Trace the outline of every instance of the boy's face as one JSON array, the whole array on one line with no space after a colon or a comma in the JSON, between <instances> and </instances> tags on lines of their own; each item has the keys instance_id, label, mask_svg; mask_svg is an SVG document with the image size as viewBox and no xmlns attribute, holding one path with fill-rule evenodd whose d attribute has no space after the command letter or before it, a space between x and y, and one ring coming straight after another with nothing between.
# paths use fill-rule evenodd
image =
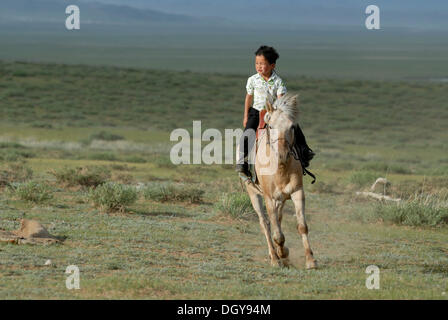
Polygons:
<instances>
[{"instance_id":1,"label":"boy's face","mask_svg":"<svg viewBox=\"0 0 448 320\"><path fill-rule=\"evenodd\" d=\"M275 67L275 62L274 64L270 64L263 55L257 55L255 61L255 67L258 73L264 76L270 76L272 72L272 71Z\"/></svg>"}]
</instances>

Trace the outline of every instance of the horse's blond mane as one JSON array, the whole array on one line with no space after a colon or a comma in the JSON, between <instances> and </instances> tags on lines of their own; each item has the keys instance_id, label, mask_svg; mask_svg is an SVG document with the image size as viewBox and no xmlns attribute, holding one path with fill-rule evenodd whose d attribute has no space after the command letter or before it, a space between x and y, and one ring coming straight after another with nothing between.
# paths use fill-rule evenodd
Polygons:
<instances>
[{"instance_id":1,"label":"horse's blond mane","mask_svg":"<svg viewBox=\"0 0 448 320\"><path fill-rule=\"evenodd\" d=\"M276 100L273 106L273 108L277 110L282 112L287 118L294 122L298 119L299 111L297 99L298 95L294 94L288 93Z\"/></svg>"}]
</instances>

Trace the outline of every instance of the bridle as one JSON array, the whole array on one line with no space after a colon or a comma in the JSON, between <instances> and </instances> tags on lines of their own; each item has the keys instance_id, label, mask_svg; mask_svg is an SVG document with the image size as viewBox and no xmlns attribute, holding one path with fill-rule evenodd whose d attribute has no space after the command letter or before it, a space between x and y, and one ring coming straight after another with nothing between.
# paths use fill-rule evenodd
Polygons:
<instances>
[{"instance_id":1,"label":"bridle","mask_svg":"<svg viewBox=\"0 0 448 320\"><path fill-rule=\"evenodd\" d=\"M288 148L288 152L286 156L286 160L290 157L288 156L293 156L295 160L299 160L300 161L299 155L294 145L294 141L293 139L292 143L289 143L288 139L284 138L278 138L272 141L271 141L270 135L271 137L270 130L272 129L269 124L266 123L266 132L267 136L266 143L271 149L273 143L274 143L280 140L285 140L287 144Z\"/></svg>"},{"instance_id":2,"label":"bridle","mask_svg":"<svg viewBox=\"0 0 448 320\"><path fill-rule=\"evenodd\" d=\"M276 142L280 140L285 140L287 144L288 148L288 152L286 156L286 160L288 160L289 156L293 156L293 158L301 163L301 166L303 171L303 175L307 174L313 178L312 184L314 184L316 180L316 179L315 175L306 169L304 164L301 158L300 159L300 154L298 148L298 146L294 143L295 141L295 135L293 135L293 140L291 144L286 138L277 138L276 140L272 141L272 143ZM272 146L270 136L271 136L270 131L272 129L268 123L267 122L265 126L266 130L266 135L267 135L266 144L270 149ZM297 130L296 125L290 128L296 128L293 130Z\"/></svg>"}]
</instances>

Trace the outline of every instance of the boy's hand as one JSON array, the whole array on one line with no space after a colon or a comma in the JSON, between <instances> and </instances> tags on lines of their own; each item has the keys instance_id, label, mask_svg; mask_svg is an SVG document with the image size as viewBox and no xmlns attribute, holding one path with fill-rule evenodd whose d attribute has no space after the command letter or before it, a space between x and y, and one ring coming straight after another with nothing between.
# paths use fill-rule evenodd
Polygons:
<instances>
[{"instance_id":1,"label":"boy's hand","mask_svg":"<svg viewBox=\"0 0 448 320\"><path fill-rule=\"evenodd\" d=\"M243 126L245 129L248 120L246 116L243 121Z\"/></svg>"}]
</instances>

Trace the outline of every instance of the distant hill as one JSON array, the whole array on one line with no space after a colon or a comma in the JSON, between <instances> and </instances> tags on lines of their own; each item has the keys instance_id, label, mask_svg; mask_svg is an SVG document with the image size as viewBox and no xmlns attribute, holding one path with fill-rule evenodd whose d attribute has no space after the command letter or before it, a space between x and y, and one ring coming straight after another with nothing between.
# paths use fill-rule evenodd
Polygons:
<instances>
[{"instance_id":1,"label":"distant hill","mask_svg":"<svg viewBox=\"0 0 448 320\"><path fill-rule=\"evenodd\" d=\"M258 0L145 0L97 0L106 3L125 4L140 8L149 8L174 13L198 16L217 16L243 23L271 25L275 24L286 25L301 25L326 26L330 25L341 26L360 26L365 18L364 9L371 4L378 5L382 11L382 22L384 26L405 28L406 27L425 29L436 28L448 29L448 1L444 0L373 0Z\"/></svg>"},{"instance_id":2,"label":"distant hill","mask_svg":"<svg viewBox=\"0 0 448 320\"><path fill-rule=\"evenodd\" d=\"M124 5L107 4L96 2L86 2L75 0L0 0L0 18L3 22L8 21L45 22L59 22L64 21L66 16L65 9L68 5L74 4L80 7L82 23L115 24L138 24L156 22L176 22L189 23L199 20L195 18L185 15L166 13L154 10L137 8Z\"/></svg>"},{"instance_id":3,"label":"distant hill","mask_svg":"<svg viewBox=\"0 0 448 320\"><path fill-rule=\"evenodd\" d=\"M381 23L383 28L443 29L448 31L448 0L409 0L405 1L399 0L295 0L165 0L0 0L0 21L60 22L64 18L66 6L70 4L80 5L83 23L134 25L142 24L161 23L198 24L205 22L207 26L249 26L253 28L268 27L283 27L306 26L329 28L327 26L363 28L366 16L364 12L366 7L371 4L377 4L381 10Z\"/></svg>"}]
</instances>

